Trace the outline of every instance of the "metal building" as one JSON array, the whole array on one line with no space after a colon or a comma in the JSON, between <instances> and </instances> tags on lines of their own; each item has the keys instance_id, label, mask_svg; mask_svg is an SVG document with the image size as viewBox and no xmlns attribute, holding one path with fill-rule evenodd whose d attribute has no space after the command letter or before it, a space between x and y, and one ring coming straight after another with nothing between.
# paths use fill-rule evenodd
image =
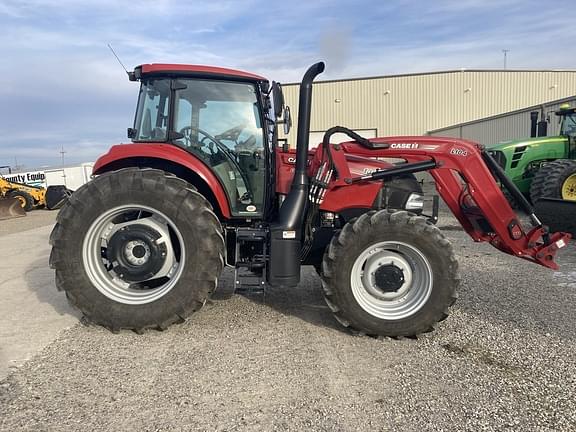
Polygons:
<instances>
[{"instance_id":1,"label":"metal building","mask_svg":"<svg viewBox=\"0 0 576 432\"><path fill-rule=\"evenodd\" d=\"M311 147L320 142L324 131L335 125L345 126L367 137L398 135L423 135L431 131L435 134L442 128L448 135L460 133L447 128L470 123L469 130L473 128L472 122L510 112L530 110L534 107L576 95L576 70L473 70L463 69L450 71L315 82L314 87L311 126ZM291 108L295 128L298 108L298 84L284 84L285 101ZM519 136L528 136L529 127L518 126ZM288 137L290 145L294 146L295 132ZM498 142L494 135L480 141ZM509 131L502 125L502 133L498 137L506 135Z\"/></svg>"},{"instance_id":2,"label":"metal building","mask_svg":"<svg viewBox=\"0 0 576 432\"><path fill-rule=\"evenodd\" d=\"M572 106L576 106L576 96L562 99L495 116L490 117L483 119L464 123L444 128L429 131L429 135L440 136L445 136L469 139L483 144L489 146L503 141L524 138L530 136L530 112L539 112L539 118L546 119L548 124L547 133L548 136L554 136L559 134L560 124L560 118L554 115L554 112L558 110L562 104L568 103Z\"/></svg>"}]
</instances>

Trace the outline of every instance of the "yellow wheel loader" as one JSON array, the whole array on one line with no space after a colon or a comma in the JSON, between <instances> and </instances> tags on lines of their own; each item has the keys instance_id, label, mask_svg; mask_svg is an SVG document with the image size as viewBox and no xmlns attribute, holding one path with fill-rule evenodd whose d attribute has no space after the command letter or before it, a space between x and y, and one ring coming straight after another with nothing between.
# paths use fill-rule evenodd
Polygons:
<instances>
[{"instance_id":1,"label":"yellow wheel loader","mask_svg":"<svg viewBox=\"0 0 576 432\"><path fill-rule=\"evenodd\" d=\"M4 219L14 217L25 216L26 212L35 208L44 207L49 210L59 209L73 192L62 185L56 185L46 188L28 185L9 181L0 175L0 219Z\"/></svg>"},{"instance_id":2,"label":"yellow wheel loader","mask_svg":"<svg viewBox=\"0 0 576 432\"><path fill-rule=\"evenodd\" d=\"M0 176L0 196L7 198L14 198L18 200L21 206L25 211L29 211L36 207L45 206L46 202L46 189L42 187L30 186L22 183L12 182Z\"/></svg>"}]
</instances>

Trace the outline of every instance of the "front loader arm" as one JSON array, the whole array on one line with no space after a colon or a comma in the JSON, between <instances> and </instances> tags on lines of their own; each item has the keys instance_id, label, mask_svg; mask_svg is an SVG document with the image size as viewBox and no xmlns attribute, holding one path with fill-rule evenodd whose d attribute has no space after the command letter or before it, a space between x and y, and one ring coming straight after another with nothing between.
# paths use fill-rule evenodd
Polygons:
<instances>
[{"instance_id":1,"label":"front loader arm","mask_svg":"<svg viewBox=\"0 0 576 432\"><path fill-rule=\"evenodd\" d=\"M339 187L362 182L385 179L402 170L406 172L428 171L435 180L438 192L463 227L476 242L486 241L503 252L523 258L556 270L559 266L553 261L557 250L565 246L571 236L566 233L550 233L538 220L534 214L530 215L533 227L527 230L521 223L502 192L485 161L486 155L482 146L471 141L440 137L388 137L371 139L369 143L347 142L335 147L334 151L337 168L341 159L336 154L341 152L374 158L398 158L406 160L407 164L359 177L345 176L349 171L342 169L342 174L330 187Z\"/></svg>"}]
</instances>

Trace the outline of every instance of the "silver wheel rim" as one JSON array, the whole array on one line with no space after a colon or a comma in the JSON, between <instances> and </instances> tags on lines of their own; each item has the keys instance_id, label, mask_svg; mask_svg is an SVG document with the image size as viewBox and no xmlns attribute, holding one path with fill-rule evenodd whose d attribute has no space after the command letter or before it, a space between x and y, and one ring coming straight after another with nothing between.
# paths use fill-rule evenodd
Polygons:
<instances>
[{"instance_id":1,"label":"silver wheel rim","mask_svg":"<svg viewBox=\"0 0 576 432\"><path fill-rule=\"evenodd\" d=\"M398 320L406 318L414 314L424 306L431 295L433 283L433 276L431 267L425 256L417 249L405 243L392 241L375 243L365 249L358 257L353 264L350 281L353 295L360 307L374 317L385 320ZM398 282L399 287L394 290L385 290L376 283L376 271L383 266L393 266L402 274L403 280Z\"/></svg>"},{"instance_id":2,"label":"silver wheel rim","mask_svg":"<svg viewBox=\"0 0 576 432\"><path fill-rule=\"evenodd\" d=\"M84 239L82 253L84 268L92 284L105 296L119 303L134 305L140 305L153 302L166 295L175 285L181 276L185 261L185 251L183 238L177 226L165 215L157 210L147 206L129 204L110 209L99 216L90 226ZM121 264L116 260L108 258L114 236L123 231L138 229L151 235L155 239L151 244L134 237L123 243L119 249L123 258ZM150 265L151 249L156 251L156 268L136 282L123 271L127 268L136 270Z\"/></svg>"}]
</instances>

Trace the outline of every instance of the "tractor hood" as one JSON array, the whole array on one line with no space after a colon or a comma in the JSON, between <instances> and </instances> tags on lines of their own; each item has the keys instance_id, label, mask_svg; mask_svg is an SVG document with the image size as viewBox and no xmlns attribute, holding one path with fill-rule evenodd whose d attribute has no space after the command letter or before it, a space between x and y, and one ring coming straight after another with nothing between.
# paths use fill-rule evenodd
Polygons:
<instances>
[{"instance_id":1,"label":"tractor hood","mask_svg":"<svg viewBox=\"0 0 576 432\"><path fill-rule=\"evenodd\" d=\"M518 140L506 141L489 147L488 151L492 156L505 171L508 177L513 180L520 191L525 194L529 194L531 179L542 163L546 161L565 158L567 149L567 138L563 136L552 136L550 137L544 137L526 138Z\"/></svg>"},{"instance_id":2,"label":"tractor hood","mask_svg":"<svg viewBox=\"0 0 576 432\"><path fill-rule=\"evenodd\" d=\"M567 142L567 138L563 136L554 136L550 137L546 137L524 138L518 140L514 140L504 141L494 145L488 146L489 150L497 150L505 152L512 151L518 147L529 146L537 146L555 144L564 144Z\"/></svg>"}]
</instances>

